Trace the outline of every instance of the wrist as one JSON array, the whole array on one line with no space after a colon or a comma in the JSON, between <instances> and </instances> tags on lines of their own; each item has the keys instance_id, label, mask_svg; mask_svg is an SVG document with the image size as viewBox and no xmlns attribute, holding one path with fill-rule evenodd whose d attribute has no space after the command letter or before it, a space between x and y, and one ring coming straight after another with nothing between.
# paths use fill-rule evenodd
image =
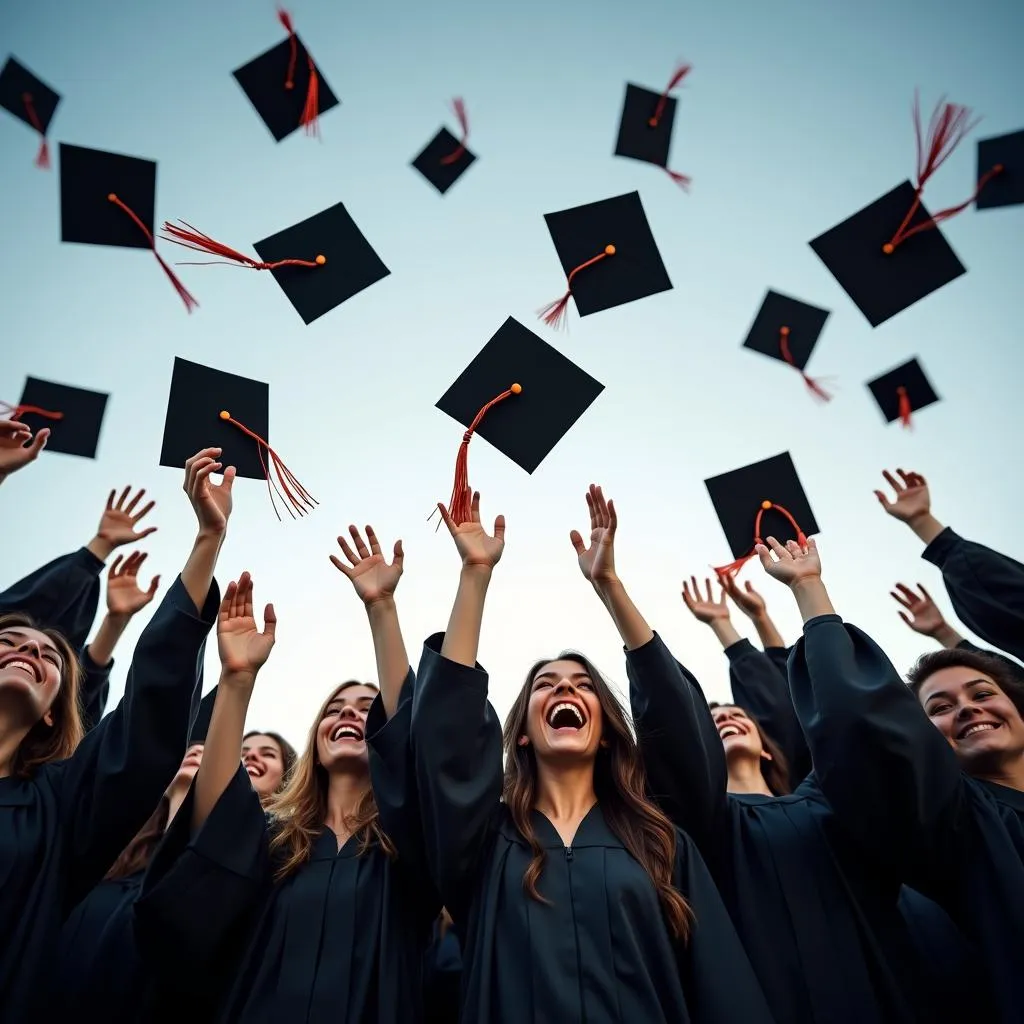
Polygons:
<instances>
[{"instance_id":1,"label":"wrist","mask_svg":"<svg viewBox=\"0 0 1024 1024\"><path fill-rule=\"evenodd\" d=\"M724 649L730 646L741 638L730 618L726 617L724 618L717 618L710 620L708 624L715 635L722 644Z\"/></svg>"},{"instance_id":2,"label":"wrist","mask_svg":"<svg viewBox=\"0 0 1024 1024\"><path fill-rule=\"evenodd\" d=\"M907 524L911 529L925 545L929 544L943 531L944 527L930 512L926 512L907 520Z\"/></svg>"},{"instance_id":3,"label":"wrist","mask_svg":"<svg viewBox=\"0 0 1024 1024\"><path fill-rule=\"evenodd\" d=\"M134 613L108 610L105 617L107 624L111 627L122 631L126 628Z\"/></svg>"},{"instance_id":4,"label":"wrist","mask_svg":"<svg viewBox=\"0 0 1024 1024\"><path fill-rule=\"evenodd\" d=\"M253 690L258 670L230 670L222 669L218 685L224 689L247 692Z\"/></svg>"},{"instance_id":5,"label":"wrist","mask_svg":"<svg viewBox=\"0 0 1024 1024\"><path fill-rule=\"evenodd\" d=\"M207 526L201 524L197 533L196 539L196 543L217 544L221 544L226 536L226 524L219 526Z\"/></svg>"},{"instance_id":6,"label":"wrist","mask_svg":"<svg viewBox=\"0 0 1024 1024\"><path fill-rule=\"evenodd\" d=\"M791 590L795 598L804 622L822 615L834 614L834 609L820 575L798 579L790 584Z\"/></svg>"},{"instance_id":7,"label":"wrist","mask_svg":"<svg viewBox=\"0 0 1024 1024\"><path fill-rule=\"evenodd\" d=\"M394 614L397 609L394 595L378 598L368 602L364 602L364 607L369 618L373 620L376 616Z\"/></svg>"},{"instance_id":8,"label":"wrist","mask_svg":"<svg viewBox=\"0 0 1024 1024\"><path fill-rule=\"evenodd\" d=\"M486 563L467 563L463 562L461 570L461 576L466 579L477 579L485 582L489 581L493 573L494 566Z\"/></svg>"},{"instance_id":9,"label":"wrist","mask_svg":"<svg viewBox=\"0 0 1024 1024\"><path fill-rule=\"evenodd\" d=\"M86 545L88 550L98 558L102 562L106 562L112 552L116 546L98 534Z\"/></svg>"},{"instance_id":10,"label":"wrist","mask_svg":"<svg viewBox=\"0 0 1024 1024\"><path fill-rule=\"evenodd\" d=\"M615 576L598 579L591 579L592 585L599 596L603 600L611 593L624 589L621 579Z\"/></svg>"},{"instance_id":11,"label":"wrist","mask_svg":"<svg viewBox=\"0 0 1024 1024\"><path fill-rule=\"evenodd\" d=\"M944 625L932 633L931 637L944 648L951 649L956 647L963 641L963 637L947 624L942 624Z\"/></svg>"}]
</instances>

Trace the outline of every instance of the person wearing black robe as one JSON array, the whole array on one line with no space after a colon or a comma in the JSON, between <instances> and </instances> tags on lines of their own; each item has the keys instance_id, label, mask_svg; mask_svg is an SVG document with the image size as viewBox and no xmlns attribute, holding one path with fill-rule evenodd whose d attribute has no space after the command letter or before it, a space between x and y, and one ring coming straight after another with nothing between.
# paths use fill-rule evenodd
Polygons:
<instances>
[{"instance_id":1,"label":"person wearing black robe","mask_svg":"<svg viewBox=\"0 0 1024 1024\"><path fill-rule=\"evenodd\" d=\"M821 785L842 822L873 857L883 860L909 885L942 906L980 952L972 966L977 1020L1017 1024L1024 1020L1021 966L1024 932L1024 695L1019 689L1000 661L971 652L945 651L928 656L947 668L945 676L915 682L928 713L869 636L837 616L821 580L821 563L813 539L804 547L781 545L769 538L771 553L762 545L758 553L768 573L791 587L805 622L804 633L791 658L790 681L795 706L811 747ZM1003 730L977 739L962 734L975 723ZM975 744L993 744L992 756L974 760Z\"/></svg>"},{"instance_id":2,"label":"person wearing black robe","mask_svg":"<svg viewBox=\"0 0 1024 1024\"><path fill-rule=\"evenodd\" d=\"M508 718L505 733L507 764L503 780L501 727L488 700L488 675L476 661L486 591L504 545L504 518L497 518L493 537L483 530L476 493L468 521L456 524L443 504L438 506L463 563L448 630L425 641L413 704L413 746L429 863L443 898L463 941L462 1024L526 1024L551 1020L569 1024L759 1022L773 1019L719 896L697 849L645 798L643 770L624 713L595 669L578 653L540 661L531 669ZM631 637L640 616L620 614L610 542L609 507L598 487L588 493L592 524L591 547L573 532L581 568L600 596L613 604L620 631Z\"/></svg>"},{"instance_id":3,"label":"person wearing black robe","mask_svg":"<svg viewBox=\"0 0 1024 1024\"><path fill-rule=\"evenodd\" d=\"M153 809L181 757L188 729L199 653L217 610L218 592L212 576L227 517L209 491L230 495L230 478L222 488L208 488L204 480L215 464L207 451L189 460L185 485L199 517L200 530L189 560L138 640L121 704L79 743L64 742L56 759L47 753L48 735L77 739L81 732L76 710L77 678L70 646L56 633L34 630L20 619L0 621L0 749L6 752L0 770L0 929L5 938L0 960L0 1021L33 1024L54 1019L45 1007L52 994L46 980L65 916L99 881ZM40 684L24 696L24 679L15 680L19 661L33 669Z\"/></svg>"},{"instance_id":4,"label":"person wearing black robe","mask_svg":"<svg viewBox=\"0 0 1024 1024\"><path fill-rule=\"evenodd\" d=\"M222 673L203 762L182 813L175 818L148 871L135 909L136 932L147 963L158 966L169 984L184 985L192 1006L216 1006L215 1019L223 1022L311 1024L416 1024L422 1017L422 959L440 903L425 870L410 746L410 715L415 683L399 625L393 593L402 573L401 543L388 565L370 527L366 540L352 527L354 550L338 538L350 565L331 559L349 578L368 613L381 687L350 681L334 688L313 722L306 747L284 792L265 813L237 757L253 673L221 633ZM257 636L248 597L249 632Z\"/></svg>"},{"instance_id":5,"label":"person wearing black robe","mask_svg":"<svg viewBox=\"0 0 1024 1024\"><path fill-rule=\"evenodd\" d=\"M424 956L424 1024L459 1024L459 1014L462 968L461 946L448 911L442 911L433 926L431 939Z\"/></svg>"},{"instance_id":6,"label":"person wearing black robe","mask_svg":"<svg viewBox=\"0 0 1024 1024\"><path fill-rule=\"evenodd\" d=\"M923 476L912 471L897 470L898 478L886 470L883 475L894 491L894 500L890 500L882 491L876 490L875 495L888 514L907 524L925 545L922 557L940 569L956 615L976 635L994 647L1024 662L1024 565L981 544L964 539L932 516L928 484Z\"/></svg>"}]
</instances>

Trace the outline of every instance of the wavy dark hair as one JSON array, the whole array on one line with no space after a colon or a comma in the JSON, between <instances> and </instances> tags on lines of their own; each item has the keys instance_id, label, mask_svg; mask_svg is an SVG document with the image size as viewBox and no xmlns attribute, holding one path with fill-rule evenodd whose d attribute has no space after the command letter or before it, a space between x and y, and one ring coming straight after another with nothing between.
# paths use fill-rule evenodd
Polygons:
<instances>
[{"instance_id":1,"label":"wavy dark hair","mask_svg":"<svg viewBox=\"0 0 1024 1024\"><path fill-rule=\"evenodd\" d=\"M267 736L274 740L281 752L283 768L282 778L278 788L274 795L283 791L289 780L297 759L297 753L292 745L277 732L266 730L253 729L246 732L242 739L243 744L254 735L262 735Z\"/></svg>"},{"instance_id":2,"label":"wavy dark hair","mask_svg":"<svg viewBox=\"0 0 1024 1024\"><path fill-rule=\"evenodd\" d=\"M726 708L735 707L742 711L755 727L764 750L771 755L771 759L760 758L760 768L762 776L771 793L776 796L787 795L793 791L790 768L787 760L781 748L764 729L759 720L742 705L720 702L710 702L708 706L711 711L717 708Z\"/></svg>"},{"instance_id":3,"label":"wavy dark hair","mask_svg":"<svg viewBox=\"0 0 1024 1024\"><path fill-rule=\"evenodd\" d=\"M647 874L655 888L672 935L684 942L689 936L694 919L691 908L682 893L672 885L676 852L676 832L670 820L646 796L646 779L639 752L626 714L608 684L587 657L572 651L537 661L530 669L504 724L503 739L505 754L503 797L517 829L530 844L533 856L522 881L526 894L539 902L547 902L536 887L545 863L545 852L534 832L531 816L537 801L537 764L533 745L519 746L518 739L525 733L529 702L535 677L541 668L555 661L568 660L584 668L593 683L603 714L602 744L594 762L594 789L608 827Z\"/></svg>"},{"instance_id":4,"label":"wavy dark hair","mask_svg":"<svg viewBox=\"0 0 1024 1024\"><path fill-rule=\"evenodd\" d=\"M1024 682L1016 666L996 655L976 650L960 648L952 648L929 652L919 657L907 675L907 681L912 691L917 695L925 681L937 672L950 667L966 667L987 676L993 680L1015 706L1024 719Z\"/></svg>"},{"instance_id":5,"label":"wavy dark hair","mask_svg":"<svg viewBox=\"0 0 1024 1024\"><path fill-rule=\"evenodd\" d=\"M42 718L33 725L18 747L12 762L12 775L22 778L30 778L38 768L51 762L68 758L74 753L84 734L80 701L81 665L76 651L62 633L54 629L41 626L29 615L17 612L0 615L0 633L10 630L33 629L47 636L54 644L61 658L60 685L50 710L53 720L53 726L48 726Z\"/></svg>"}]
</instances>

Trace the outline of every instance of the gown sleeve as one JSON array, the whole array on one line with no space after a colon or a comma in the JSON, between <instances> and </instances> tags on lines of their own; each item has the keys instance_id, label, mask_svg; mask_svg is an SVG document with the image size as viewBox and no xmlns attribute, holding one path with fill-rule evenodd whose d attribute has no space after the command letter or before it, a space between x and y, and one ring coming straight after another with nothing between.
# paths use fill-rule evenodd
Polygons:
<instances>
[{"instance_id":1,"label":"gown sleeve","mask_svg":"<svg viewBox=\"0 0 1024 1024\"><path fill-rule=\"evenodd\" d=\"M1024 661L1024 565L982 545L963 538L947 527L925 549L921 557L940 568L955 613L966 626L988 643Z\"/></svg>"},{"instance_id":2,"label":"gown sleeve","mask_svg":"<svg viewBox=\"0 0 1024 1024\"><path fill-rule=\"evenodd\" d=\"M656 632L652 639L641 647L626 653L631 709L639 747L646 771L650 795L676 825L692 836L702 850L713 850L727 815L727 769L724 749L705 697L696 679L678 663Z\"/></svg>"},{"instance_id":3,"label":"gown sleeve","mask_svg":"<svg viewBox=\"0 0 1024 1024\"><path fill-rule=\"evenodd\" d=\"M447 909L457 923L464 919L494 817L500 805L503 778L501 726L487 696L489 675L478 665L472 668L455 663L440 654L444 634L434 634L424 643L412 705L411 730L415 772L423 824L425 851L430 873Z\"/></svg>"},{"instance_id":4,"label":"gown sleeve","mask_svg":"<svg viewBox=\"0 0 1024 1024\"><path fill-rule=\"evenodd\" d=\"M767 734L780 746L790 768L791 780L794 786L811 771L810 753L792 702L788 680L788 667L784 661L780 670L778 656L770 655L768 650L786 652L787 648L772 648L759 652L748 640L744 639L731 645L725 652L729 661L731 687L734 700L756 718Z\"/></svg>"},{"instance_id":5,"label":"gown sleeve","mask_svg":"<svg viewBox=\"0 0 1024 1024\"><path fill-rule=\"evenodd\" d=\"M917 699L879 647L866 634L832 614L809 619L789 665L794 705L807 736L820 786L841 821L864 846L898 868L909 883L926 880L917 872L955 866L958 856L950 839L963 834L969 809L962 775L952 749L926 716Z\"/></svg>"},{"instance_id":6,"label":"gown sleeve","mask_svg":"<svg viewBox=\"0 0 1024 1024\"><path fill-rule=\"evenodd\" d=\"M215 583L211 588L201 615L178 578L139 637L128 673L124 696L116 709L104 718L84 739L72 757L61 763L61 813L64 838L70 852L70 907L97 883L154 809L179 764L185 747L191 703L196 685L197 654L216 618L220 595Z\"/></svg>"},{"instance_id":7,"label":"gown sleeve","mask_svg":"<svg viewBox=\"0 0 1024 1024\"><path fill-rule=\"evenodd\" d=\"M100 593L100 576L104 563L84 546L76 551L53 560L12 585L0 594L0 613L17 612L27 613L41 625L60 631L77 651L84 648L97 610Z\"/></svg>"},{"instance_id":8,"label":"gown sleeve","mask_svg":"<svg viewBox=\"0 0 1024 1024\"><path fill-rule=\"evenodd\" d=\"M83 727L86 732L91 731L102 719L109 697L110 677L114 664L114 660L103 666L98 665L88 653L88 647L84 647L80 657L83 673L79 692Z\"/></svg>"}]
</instances>

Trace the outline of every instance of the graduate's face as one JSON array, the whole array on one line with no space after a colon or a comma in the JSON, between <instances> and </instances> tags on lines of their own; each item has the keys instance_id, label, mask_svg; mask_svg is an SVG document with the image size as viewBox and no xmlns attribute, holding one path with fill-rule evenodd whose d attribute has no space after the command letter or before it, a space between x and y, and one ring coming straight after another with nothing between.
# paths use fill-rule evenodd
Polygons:
<instances>
[{"instance_id":1,"label":"graduate's face","mask_svg":"<svg viewBox=\"0 0 1024 1024\"><path fill-rule=\"evenodd\" d=\"M372 687L356 684L347 687L336 693L326 706L317 729L317 751L319 763L327 770L346 770L357 764L368 765L368 754L365 739L367 715L377 693Z\"/></svg>"},{"instance_id":2,"label":"graduate's face","mask_svg":"<svg viewBox=\"0 0 1024 1024\"><path fill-rule=\"evenodd\" d=\"M720 706L711 711L727 757L741 757L760 758L767 755L755 724L741 708L733 706Z\"/></svg>"},{"instance_id":3,"label":"graduate's face","mask_svg":"<svg viewBox=\"0 0 1024 1024\"><path fill-rule=\"evenodd\" d=\"M932 721L948 740L965 770L970 773L990 770L1008 757L1024 755L1024 723L1015 705L1000 687L988 676L974 668L966 666L951 666L937 671L927 678L919 688L918 697Z\"/></svg>"},{"instance_id":4,"label":"graduate's face","mask_svg":"<svg viewBox=\"0 0 1024 1024\"><path fill-rule=\"evenodd\" d=\"M256 734L246 738L243 742L241 750L242 764L250 778L253 788L260 797L269 796L275 793L281 783L284 770L283 756L279 744L272 737L260 734Z\"/></svg>"},{"instance_id":5,"label":"graduate's face","mask_svg":"<svg viewBox=\"0 0 1024 1024\"><path fill-rule=\"evenodd\" d=\"M593 679L582 664L569 660L558 660L541 665L533 677L527 711L525 736L518 741L531 743L538 758L579 757L592 759L596 757L602 736L603 712Z\"/></svg>"},{"instance_id":6,"label":"graduate's face","mask_svg":"<svg viewBox=\"0 0 1024 1024\"><path fill-rule=\"evenodd\" d=\"M54 724L51 709L60 688L62 675L65 668L62 655L53 640L40 631L24 626L7 628L0 633L0 691L6 705L12 701L22 710L23 717L32 724L42 719L49 725Z\"/></svg>"},{"instance_id":7,"label":"graduate's face","mask_svg":"<svg viewBox=\"0 0 1024 1024\"><path fill-rule=\"evenodd\" d=\"M190 785L196 774L201 763L205 744L199 743L194 743L189 746L169 789L174 788L179 785Z\"/></svg>"}]
</instances>

